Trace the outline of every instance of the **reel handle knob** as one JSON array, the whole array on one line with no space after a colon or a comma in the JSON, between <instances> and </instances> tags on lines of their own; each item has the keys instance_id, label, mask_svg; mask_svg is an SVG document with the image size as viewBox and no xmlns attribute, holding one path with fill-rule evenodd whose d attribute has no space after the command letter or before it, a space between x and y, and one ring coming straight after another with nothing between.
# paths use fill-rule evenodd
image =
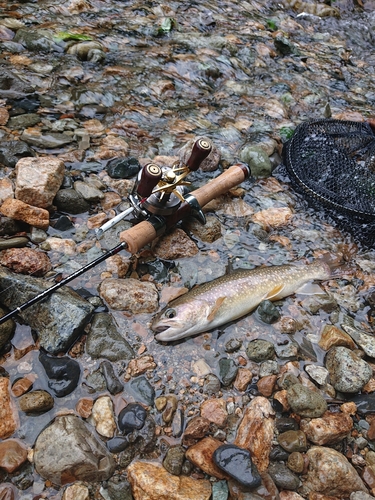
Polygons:
<instances>
[{"instance_id":1,"label":"reel handle knob","mask_svg":"<svg viewBox=\"0 0 375 500\"><path fill-rule=\"evenodd\" d=\"M200 165L207 157L210 153L212 149L212 144L209 140L202 138L204 139L198 139L193 146L191 154L189 158L186 163L190 171L197 171Z\"/></svg>"},{"instance_id":2,"label":"reel handle knob","mask_svg":"<svg viewBox=\"0 0 375 500\"><path fill-rule=\"evenodd\" d=\"M161 179L162 175L162 170L156 163L150 163L145 165L141 171L139 180L137 188L137 194L142 198L148 198L151 194L154 188L158 183Z\"/></svg>"}]
</instances>

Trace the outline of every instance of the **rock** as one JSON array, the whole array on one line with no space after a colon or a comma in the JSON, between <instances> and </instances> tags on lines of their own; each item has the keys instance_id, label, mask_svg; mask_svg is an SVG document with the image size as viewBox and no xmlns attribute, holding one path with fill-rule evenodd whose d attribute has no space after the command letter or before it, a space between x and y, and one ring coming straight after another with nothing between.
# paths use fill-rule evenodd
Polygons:
<instances>
[{"instance_id":1,"label":"rock","mask_svg":"<svg viewBox=\"0 0 375 500\"><path fill-rule=\"evenodd\" d=\"M321 334L321 337L318 344L322 349L327 351L333 347L342 346L346 347L349 349L355 349L355 344L349 335L342 330L333 325L325 325Z\"/></svg>"},{"instance_id":2,"label":"rock","mask_svg":"<svg viewBox=\"0 0 375 500\"><path fill-rule=\"evenodd\" d=\"M81 417L86 419L90 417L92 410L94 402L92 398L86 398L88 397L79 399L76 405L76 410L77 412Z\"/></svg>"},{"instance_id":3,"label":"rock","mask_svg":"<svg viewBox=\"0 0 375 500\"><path fill-rule=\"evenodd\" d=\"M15 397L18 397L27 392L33 385L33 381L27 377L23 377L23 378L16 380L12 386L12 392Z\"/></svg>"},{"instance_id":4,"label":"rock","mask_svg":"<svg viewBox=\"0 0 375 500\"><path fill-rule=\"evenodd\" d=\"M249 343L246 350L246 353L249 359L256 362L260 362L272 358L274 355L274 346L271 342L261 339L257 339L250 342Z\"/></svg>"},{"instance_id":5,"label":"rock","mask_svg":"<svg viewBox=\"0 0 375 500\"><path fill-rule=\"evenodd\" d=\"M21 466L27 459L28 452L26 447L22 443L22 442L16 439L7 439L7 440L0 442L0 468L5 469L7 473L12 473L21 467ZM1 499L1 493L0 496Z\"/></svg>"},{"instance_id":6,"label":"rock","mask_svg":"<svg viewBox=\"0 0 375 500\"><path fill-rule=\"evenodd\" d=\"M194 500L209 500L211 496L211 486L209 481L203 479L198 480L185 476L176 476L167 472L162 465L156 462L143 461L145 462L135 461L129 465L127 470L128 478L132 488L132 493L135 500L190 500L194 497Z\"/></svg>"},{"instance_id":7,"label":"rock","mask_svg":"<svg viewBox=\"0 0 375 500\"><path fill-rule=\"evenodd\" d=\"M47 208L51 206L53 200L63 181L65 170L64 162L57 158L50 156L45 157L29 158L23 158L19 160L16 166L16 175L15 198L28 204L36 207Z\"/></svg>"},{"instance_id":8,"label":"rock","mask_svg":"<svg viewBox=\"0 0 375 500\"><path fill-rule=\"evenodd\" d=\"M259 317L264 323L268 324L272 324L279 320L281 316L280 313L276 307L271 301L267 300L263 300L259 305L256 310L256 312Z\"/></svg>"},{"instance_id":9,"label":"rock","mask_svg":"<svg viewBox=\"0 0 375 500\"><path fill-rule=\"evenodd\" d=\"M361 390L370 379L372 375L372 370L369 364L360 358L353 352L345 347L333 347L328 353L325 360L326 367L330 374L331 383L337 391L349 393L355 393Z\"/></svg>"},{"instance_id":10,"label":"rock","mask_svg":"<svg viewBox=\"0 0 375 500\"><path fill-rule=\"evenodd\" d=\"M329 376L329 373L327 369L323 367L316 365L305 365L305 370L312 379L318 384L322 386L326 384Z\"/></svg>"},{"instance_id":11,"label":"rock","mask_svg":"<svg viewBox=\"0 0 375 500\"><path fill-rule=\"evenodd\" d=\"M27 413L43 413L48 411L53 408L54 404L53 398L47 391L41 390L35 390L22 395L19 399L19 403L21 410Z\"/></svg>"},{"instance_id":12,"label":"rock","mask_svg":"<svg viewBox=\"0 0 375 500\"><path fill-rule=\"evenodd\" d=\"M28 114L24 114L16 116L11 117L8 123L8 127L12 129L22 129L35 126L36 125L41 122L41 117L39 114L35 113L26 113Z\"/></svg>"},{"instance_id":13,"label":"rock","mask_svg":"<svg viewBox=\"0 0 375 500\"><path fill-rule=\"evenodd\" d=\"M64 491L62 498L62 500L89 500L90 498L89 490L87 486L83 484L77 483L76 483L67 487Z\"/></svg>"},{"instance_id":14,"label":"rock","mask_svg":"<svg viewBox=\"0 0 375 500\"><path fill-rule=\"evenodd\" d=\"M136 358L130 361L127 368L127 374L131 377L135 377L140 375L148 371L154 370L156 366L153 356L149 355L145 355L138 358Z\"/></svg>"},{"instance_id":15,"label":"rock","mask_svg":"<svg viewBox=\"0 0 375 500\"><path fill-rule=\"evenodd\" d=\"M28 274L37 277L43 276L52 269L52 265L48 256L48 255L43 252L29 248L9 248L0 252L0 264L17 273L24 274Z\"/></svg>"},{"instance_id":16,"label":"rock","mask_svg":"<svg viewBox=\"0 0 375 500\"><path fill-rule=\"evenodd\" d=\"M375 413L375 393L370 393L372 394L360 394L356 395L351 398L353 403L356 405L356 411L361 415L365 415Z\"/></svg>"},{"instance_id":17,"label":"rock","mask_svg":"<svg viewBox=\"0 0 375 500\"><path fill-rule=\"evenodd\" d=\"M233 383L234 388L240 392L244 392L251 381L253 377L252 373L249 369L245 368L239 368L237 372L236 378Z\"/></svg>"},{"instance_id":18,"label":"rock","mask_svg":"<svg viewBox=\"0 0 375 500\"><path fill-rule=\"evenodd\" d=\"M102 396L97 399L94 403L92 408L92 412L90 418L90 423L92 422L96 430L100 435L108 438L112 438L117 427L115 422L113 408L113 404L111 398L108 396Z\"/></svg>"},{"instance_id":19,"label":"rock","mask_svg":"<svg viewBox=\"0 0 375 500\"><path fill-rule=\"evenodd\" d=\"M145 376L141 376L131 380L127 387L130 392L134 394L135 399L140 401L147 405L153 405L155 397L155 390L148 380Z\"/></svg>"},{"instance_id":20,"label":"rock","mask_svg":"<svg viewBox=\"0 0 375 500\"><path fill-rule=\"evenodd\" d=\"M292 452L289 456L287 460L287 465L289 469L298 474L302 473L304 469L305 466L305 462L303 454L299 452Z\"/></svg>"},{"instance_id":21,"label":"rock","mask_svg":"<svg viewBox=\"0 0 375 500\"><path fill-rule=\"evenodd\" d=\"M302 417L308 417L313 418L320 417L327 409L327 403L320 393L312 391L301 384L295 384L287 389L287 399L289 404L293 411Z\"/></svg>"},{"instance_id":22,"label":"rock","mask_svg":"<svg viewBox=\"0 0 375 500\"><path fill-rule=\"evenodd\" d=\"M114 369L111 363L107 360L100 363L100 368L106 381L107 388L110 393L114 395L119 393L123 391L123 384L119 380L115 374Z\"/></svg>"},{"instance_id":23,"label":"rock","mask_svg":"<svg viewBox=\"0 0 375 500\"><path fill-rule=\"evenodd\" d=\"M202 224L198 221L196 219L190 218L184 221L184 227L196 237L203 241L208 243L212 243L218 239L222 236L221 225L220 221L216 217L208 215L206 218L206 224Z\"/></svg>"},{"instance_id":24,"label":"rock","mask_svg":"<svg viewBox=\"0 0 375 500\"><path fill-rule=\"evenodd\" d=\"M188 422L183 435L183 442L184 446L192 446L197 440L202 438L206 435L209 430L211 425L210 421L202 417L198 416L194 417Z\"/></svg>"},{"instance_id":25,"label":"rock","mask_svg":"<svg viewBox=\"0 0 375 500\"><path fill-rule=\"evenodd\" d=\"M99 288L99 292L102 299L105 300L109 308L116 310L123 310L131 312L133 314L148 313L155 312L158 308L158 293L154 284L149 282L142 282L132 278L122 279L109 278L102 281Z\"/></svg>"},{"instance_id":26,"label":"rock","mask_svg":"<svg viewBox=\"0 0 375 500\"><path fill-rule=\"evenodd\" d=\"M205 418L220 428L224 428L227 424L228 414L226 406L226 401L222 398L213 398L202 402L200 409L201 417Z\"/></svg>"},{"instance_id":27,"label":"rock","mask_svg":"<svg viewBox=\"0 0 375 500\"><path fill-rule=\"evenodd\" d=\"M52 391L56 397L64 397L71 393L77 387L81 373L81 369L78 362L66 356L60 357L54 357L48 356L46 353L40 352L39 359L45 370L48 378L48 386Z\"/></svg>"},{"instance_id":28,"label":"rock","mask_svg":"<svg viewBox=\"0 0 375 500\"><path fill-rule=\"evenodd\" d=\"M221 389L221 383L219 379L215 374L209 373L205 376L204 381L203 390L206 394L210 395L215 394Z\"/></svg>"},{"instance_id":29,"label":"rock","mask_svg":"<svg viewBox=\"0 0 375 500\"><path fill-rule=\"evenodd\" d=\"M79 418L73 415L59 416L51 424L41 432L35 442L34 459L35 469L44 479L49 480L54 484L61 485L77 481L87 481L92 482L103 481L111 477L115 469L115 462L103 445L96 439L88 426Z\"/></svg>"},{"instance_id":30,"label":"rock","mask_svg":"<svg viewBox=\"0 0 375 500\"><path fill-rule=\"evenodd\" d=\"M127 361L134 358L134 353L128 342L121 336L116 327L112 316L106 313L99 313L94 315L86 342L86 351L93 359L101 358L105 358L111 361L117 361L122 360Z\"/></svg>"},{"instance_id":31,"label":"rock","mask_svg":"<svg viewBox=\"0 0 375 500\"><path fill-rule=\"evenodd\" d=\"M10 179L6 178L2 178L4 179L0 179L0 204L2 204L6 199L10 198L14 198L13 185Z\"/></svg>"},{"instance_id":32,"label":"rock","mask_svg":"<svg viewBox=\"0 0 375 500\"><path fill-rule=\"evenodd\" d=\"M13 320L9 320L4 323L0 325L0 350L4 347L11 338L15 330L15 324ZM5 309L0 308L0 317L3 317L6 313Z\"/></svg>"},{"instance_id":33,"label":"rock","mask_svg":"<svg viewBox=\"0 0 375 500\"><path fill-rule=\"evenodd\" d=\"M269 457L274 436L275 425L274 418L274 412L269 401L263 397L255 397L247 407L244 412L243 417L238 427L236 437L233 443L238 447L246 449L250 451L252 459L260 473L268 469L269 461Z\"/></svg>"},{"instance_id":34,"label":"rock","mask_svg":"<svg viewBox=\"0 0 375 500\"><path fill-rule=\"evenodd\" d=\"M141 167L137 159L132 157L118 157L110 160L107 164L106 169L110 177L117 179L131 179L137 175Z\"/></svg>"},{"instance_id":35,"label":"rock","mask_svg":"<svg viewBox=\"0 0 375 500\"><path fill-rule=\"evenodd\" d=\"M49 226L49 212L42 208L34 207L23 202L19 200L8 198L3 203L0 208L1 213L6 216L15 219L15 220L24 222L32 226L42 229L47 229Z\"/></svg>"},{"instance_id":36,"label":"rock","mask_svg":"<svg viewBox=\"0 0 375 500\"><path fill-rule=\"evenodd\" d=\"M89 203L98 201L99 200L104 198L104 195L101 190L93 186L90 186L88 183L80 181L76 181L74 184L74 188L78 193L84 199Z\"/></svg>"},{"instance_id":37,"label":"rock","mask_svg":"<svg viewBox=\"0 0 375 500\"><path fill-rule=\"evenodd\" d=\"M25 142L16 140L18 141L2 141L0 145L0 162L6 166L11 168L15 167L17 162L22 158L27 157L34 157L36 154Z\"/></svg>"},{"instance_id":38,"label":"rock","mask_svg":"<svg viewBox=\"0 0 375 500\"><path fill-rule=\"evenodd\" d=\"M227 474L237 481L242 487L251 489L258 487L261 483L261 478L254 464L252 463L251 456L248 450L245 450L231 444L225 444L220 446L214 451L213 458L215 464Z\"/></svg>"},{"instance_id":39,"label":"rock","mask_svg":"<svg viewBox=\"0 0 375 500\"><path fill-rule=\"evenodd\" d=\"M207 141L212 144L212 149L208 156L200 163L199 169L205 172L209 172L213 171L217 169L221 158L221 154L219 148L214 144L206 137L202 136L198 136L190 140L180 149L178 154L181 161L185 164L189 159L194 145L196 141L201 140Z\"/></svg>"},{"instance_id":40,"label":"rock","mask_svg":"<svg viewBox=\"0 0 375 500\"><path fill-rule=\"evenodd\" d=\"M373 496L369 494L362 491L357 491L359 492L352 492L350 495L350 500L370 500L374 498Z\"/></svg>"},{"instance_id":41,"label":"rock","mask_svg":"<svg viewBox=\"0 0 375 500\"><path fill-rule=\"evenodd\" d=\"M265 178L271 176L272 168L270 160L267 154L261 147L249 145L245 145L239 154L240 160L249 165L251 172L252 176L256 178Z\"/></svg>"},{"instance_id":42,"label":"rock","mask_svg":"<svg viewBox=\"0 0 375 500\"><path fill-rule=\"evenodd\" d=\"M72 214L80 214L88 211L90 207L90 204L75 190L71 188L63 189L58 191L53 201L59 211Z\"/></svg>"},{"instance_id":43,"label":"rock","mask_svg":"<svg viewBox=\"0 0 375 500\"><path fill-rule=\"evenodd\" d=\"M21 140L32 146L43 148L50 149L58 148L66 144L68 144L74 141L74 137L70 135L64 133L54 132L44 132L38 127L29 127L31 128L24 129L21 135Z\"/></svg>"},{"instance_id":44,"label":"rock","mask_svg":"<svg viewBox=\"0 0 375 500\"><path fill-rule=\"evenodd\" d=\"M375 339L374 335L371 335L356 329L348 325L341 325L344 329L352 338L356 343L356 344L362 348L366 355L370 357L375 358Z\"/></svg>"},{"instance_id":45,"label":"rock","mask_svg":"<svg viewBox=\"0 0 375 500\"><path fill-rule=\"evenodd\" d=\"M315 418L310 420L302 419L300 423L300 428L311 442L317 445L335 444L345 438L350 432L353 426L353 421L349 414L343 413L335 413L327 412L320 418Z\"/></svg>"},{"instance_id":46,"label":"rock","mask_svg":"<svg viewBox=\"0 0 375 500\"><path fill-rule=\"evenodd\" d=\"M303 496L302 498L298 493L290 491L281 491L280 494L280 500L303 500Z\"/></svg>"},{"instance_id":47,"label":"rock","mask_svg":"<svg viewBox=\"0 0 375 500\"><path fill-rule=\"evenodd\" d=\"M126 474L121 475L115 475L109 479L106 485L106 489L108 492L110 500L134 500L131 492L131 488L129 483L126 478Z\"/></svg>"},{"instance_id":48,"label":"rock","mask_svg":"<svg viewBox=\"0 0 375 500\"><path fill-rule=\"evenodd\" d=\"M271 208L257 212L252 216L252 221L260 225L263 229L267 230L269 228L277 228L282 227L288 224L290 220L293 216L293 213L290 208L286 207L280 207L278 208Z\"/></svg>"},{"instance_id":49,"label":"rock","mask_svg":"<svg viewBox=\"0 0 375 500\"><path fill-rule=\"evenodd\" d=\"M196 466L202 470L207 474L211 476L215 477L219 479L224 479L228 477L226 473L221 470L215 463L213 460L213 455L216 450L222 445L222 442L209 436L204 438L188 448L186 452L186 458Z\"/></svg>"},{"instance_id":50,"label":"rock","mask_svg":"<svg viewBox=\"0 0 375 500\"><path fill-rule=\"evenodd\" d=\"M111 453L119 453L125 450L129 445L130 444L128 439L127 436L116 436L111 439L108 440L106 444L108 449Z\"/></svg>"},{"instance_id":51,"label":"rock","mask_svg":"<svg viewBox=\"0 0 375 500\"><path fill-rule=\"evenodd\" d=\"M118 416L118 424L120 431L127 434L133 431L141 429L144 425L146 420L147 415L147 411L141 404L137 403L130 403L121 410Z\"/></svg>"},{"instance_id":52,"label":"rock","mask_svg":"<svg viewBox=\"0 0 375 500\"><path fill-rule=\"evenodd\" d=\"M326 447L314 446L307 451L308 465L307 473L304 477L302 491L300 491L302 495L314 492L347 498L353 492L361 491L366 492L366 488L358 474L354 468L342 454L333 449Z\"/></svg>"},{"instance_id":53,"label":"rock","mask_svg":"<svg viewBox=\"0 0 375 500\"><path fill-rule=\"evenodd\" d=\"M181 476L183 464L185 460L185 451L183 447L179 446L173 446L169 448L163 461L163 466L169 473L177 476Z\"/></svg>"},{"instance_id":54,"label":"rock","mask_svg":"<svg viewBox=\"0 0 375 500\"><path fill-rule=\"evenodd\" d=\"M300 480L284 463L280 462L272 462L268 468L268 472L271 477L276 485L280 490L284 489L289 490L296 490L300 484Z\"/></svg>"},{"instance_id":55,"label":"rock","mask_svg":"<svg viewBox=\"0 0 375 500\"><path fill-rule=\"evenodd\" d=\"M267 375L269 376L262 377L257 383L257 387L261 395L265 396L266 397L270 397L272 394L274 390L277 379L277 375Z\"/></svg>"},{"instance_id":56,"label":"rock","mask_svg":"<svg viewBox=\"0 0 375 500\"><path fill-rule=\"evenodd\" d=\"M168 260L172 260L187 257L192 257L198 253L198 248L182 229L177 228L170 233L164 236L154 245L153 250L156 256L162 259ZM121 233L120 238L121 240Z\"/></svg>"},{"instance_id":57,"label":"rock","mask_svg":"<svg viewBox=\"0 0 375 500\"><path fill-rule=\"evenodd\" d=\"M0 438L5 439L11 436L16 430L18 426L18 415L10 395L9 379L5 377L1 377L0 380Z\"/></svg>"},{"instance_id":58,"label":"rock","mask_svg":"<svg viewBox=\"0 0 375 500\"><path fill-rule=\"evenodd\" d=\"M226 387L230 385L235 379L237 374L238 368L235 362L232 358L221 358L219 361L219 377L223 386Z\"/></svg>"},{"instance_id":59,"label":"rock","mask_svg":"<svg viewBox=\"0 0 375 500\"><path fill-rule=\"evenodd\" d=\"M23 319L38 334L41 347L51 354L56 354L69 348L82 332L90 318L94 307L68 287L63 287L46 300L39 302L23 311L20 315ZM20 278L17 274L12 273L4 268L0 268L0 288L2 301L9 309L13 309L47 289L51 285L39 279L24 275ZM17 294L13 293L16 288Z\"/></svg>"},{"instance_id":60,"label":"rock","mask_svg":"<svg viewBox=\"0 0 375 500\"><path fill-rule=\"evenodd\" d=\"M47 250L51 251L58 252L65 255L72 256L77 253L77 246L75 241L69 238L48 237L45 241L41 246Z\"/></svg>"},{"instance_id":61,"label":"rock","mask_svg":"<svg viewBox=\"0 0 375 500\"><path fill-rule=\"evenodd\" d=\"M306 434L299 430L290 430L279 434L277 441L283 449L291 453L296 452L307 451L307 445Z\"/></svg>"}]
</instances>

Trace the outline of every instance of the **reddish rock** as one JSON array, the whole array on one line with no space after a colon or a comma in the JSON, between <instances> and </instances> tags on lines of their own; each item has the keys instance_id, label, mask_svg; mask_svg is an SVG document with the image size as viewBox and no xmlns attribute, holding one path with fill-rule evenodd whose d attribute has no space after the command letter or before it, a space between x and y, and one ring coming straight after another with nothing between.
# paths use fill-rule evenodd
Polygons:
<instances>
[{"instance_id":1,"label":"reddish rock","mask_svg":"<svg viewBox=\"0 0 375 500\"><path fill-rule=\"evenodd\" d=\"M293 213L290 208L286 207L280 207L276 208L271 208L260 211L254 214L252 217L252 221L262 226L264 229L281 227L286 225L293 216Z\"/></svg>"},{"instance_id":2,"label":"reddish rock","mask_svg":"<svg viewBox=\"0 0 375 500\"><path fill-rule=\"evenodd\" d=\"M16 220L22 221L30 225L44 230L49 227L49 212L45 209L32 206L21 201L20 200L8 198L0 207L0 212L4 215L8 217L12 218Z\"/></svg>"},{"instance_id":3,"label":"reddish rock","mask_svg":"<svg viewBox=\"0 0 375 500\"><path fill-rule=\"evenodd\" d=\"M252 372L249 369L245 368L239 368L237 373L236 378L233 384L236 389L241 392L244 392L251 381L253 376Z\"/></svg>"},{"instance_id":4,"label":"reddish rock","mask_svg":"<svg viewBox=\"0 0 375 500\"><path fill-rule=\"evenodd\" d=\"M19 440L15 439L10 439L0 442L0 468L4 469L9 473L16 471L27 459L27 455L28 453L26 448Z\"/></svg>"},{"instance_id":5,"label":"reddish rock","mask_svg":"<svg viewBox=\"0 0 375 500\"><path fill-rule=\"evenodd\" d=\"M77 402L76 409L77 413L82 417L85 418L89 418L92 412L93 405L94 403L93 399L89 398L82 398Z\"/></svg>"},{"instance_id":6,"label":"reddish rock","mask_svg":"<svg viewBox=\"0 0 375 500\"><path fill-rule=\"evenodd\" d=\"M224 399L210 399L205 401L201 404L200 411L202 417L217 425L220 428L224 428L227 422L228 415L226 407L226 403Z\"/></svg>"},{"instance_id":7,"label":"reddish rock","mask_svg":"<svg viewBox=\"0 0 375 500\"><path fill-rule=\"evenodd\" d=\"M177 228L172 232L167 235L162 237L155 245L153 249L156 256L162 259L171 260L186 257L191 257L197 254L199 250L195 243L194 243L182 229Z\"/></svg>"},{"instance_id":8,"label":"reddish rock","mask_svg":"<svg viewBox=\"0 0 375 500\"><path fill-rule=\"evenodd\" d=\"M0 179L0 203L3 203L6 199L10 198L14 198L13 187L12 182L7 178L2 178L4 179Z\"/></svg>"},{"instance_id":9,"label":"reddish rock","mask_svg":"<svg viewBox=\"0 0 375 500\"><path fill-rule=\"evenodd\" d=\"M349 349L355 349L356 347L354 342L350 336L345 332L337 327L333 325L325 325L322 332L321 337L318 344L323 350L327 351L333 347L342 346L346 347Z\"/></svg>"},{"instance_id":10,"label":"reddish rock","mask_svg":"<svg viewBox=\"0 0 375 500\"><path fill-rule=\"evenodd\" d=\"M34 275L35 276L42 276L52 269L52 265L48 256L43 252L29 248L10 248L0 252L0 264L8 268L17 273Z\"/></svg>"},{"instance_id":11,"label":"reddish rock","mask_svg":"<svg viewBox=\"0 0 375 500\"><path fill-rule=\"evenodd\" d=\"M111 309L128 311L134 314L147 313L155 312L158 307L158 293L154 283L142 282L132 278L123 279L107 278L101 284L99 290L100 295L107 303Z\"/></svg>"},{"instance_id":12,"label":"reddish rock","mask_svg":"<svg viewBox=\"0 0 375 500\"><path fill-rule=\"evenodd\" d=\"M26 377L19 379L13 384L12 388L12 392L15 397L18 397L24 394L32 387L33 383L33 381Z\"/></svg>"},{"instance_id":13,"label":"reddish rock","mask_svg":"<svg viewBox=\"0 0 375 500\"><path fill-rule=\"evenodd\" d=\"M199 417L194 417L188 422L187 426L183 435L183 444L186 446L190 446L194 444L199 439L203 438L207 434L209 430L211 425L210 421L205 418L197 416Z\"/></svg>"},{"instance_id":14,"label":"reddish rock","mask_svg":"<svg viewBox=\"0 0 375 500\"><path fill-rule=\"evenodd\" d=\"M300 427L310 441L317 445L321 445L337 443L346 437L353 427L353 422L351 416L345 413L337 413L325 412L323 416L319 418L307 419L302 419L300 423Z\"/></svg>"},{"instance_id":15,"label":"reddish rock","mask_svg":"<svg viewBox=\"0 0 375 500\"><path fill-rule=\"evenodd\" d=\"M4 484L0 484L0 500L15 500L16 498L16 488L10 483L2 483Z\"/></svg>"},{"instance_id":16,"label":"reddish rock","mask_svg":"<svg viewBox=\"0 0 375 500\"><path fill-rule=\"evenodd\" d=\"M263 377L258 381L257 386L259 391L262 395L266 397L270 397L272 395L276 382L278 376L276 375L270 375Z\"/></svg>"},{"instance_id":17,"label":"reddish rock","mask_svg":"<svg viewBox=\"0 0 375 500\"><path fill-rule=\"evenodd\" d=\"M217 467L213 461L213 453L224 443L212 437L206 437L194 445L188 448L185 455L187 459L199 468L209 475L215 477L219 479L225 479L229 477L221 470Z\"/></svg>"},{"instance_id":18,"label":"reddish rock","mask_svg":"<svg viewBox=\"0 0 375 500\"><path fill-rule=\"evenodd\" d=\"M9 389L9 379L3 376L0 380L0 438L5 439L9 437L14 433L18 426L18 416L14 407L11 400Z\"/></svg>"}]
</instances>

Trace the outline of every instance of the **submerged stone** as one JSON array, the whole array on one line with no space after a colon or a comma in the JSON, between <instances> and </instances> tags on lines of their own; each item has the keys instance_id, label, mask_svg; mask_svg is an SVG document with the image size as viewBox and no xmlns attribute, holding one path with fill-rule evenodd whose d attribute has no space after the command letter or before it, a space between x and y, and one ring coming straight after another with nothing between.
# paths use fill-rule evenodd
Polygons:
<instances>
[{"instance_id":1,"label":"submerged stone","mask_svg":"<svg viewBox=\"0 0 375 500\"><path fill-rule=\"evenodd\" d=\"M74 391L78 384L80 378L81 370L80 366L78 362L66 356L53 358L45 353L41 352L39 356L39 359L44 368L49 379L48 384L49 387L53 392L56 397L64 397Z\"/></svg>"},{"instance_id":2,"label":"submerged stone","mask_svg":"<svg viewBox=\"0 0 375 500\"><path fill-rule=\"evenodd\" d=\"M113 178L120 179L129 179L133 177L137 174L141 167L137 159L130 157L119 157L113 159L109 161L106 168L109 176Z\"/></svg>"},{"instance_id":3,"label":"submerged stone","mask_svg":"<svg viewBox=\"0 0 375 500\"><path fill-rule=\"evenodd\" d=\"M252 462L250 452L235 445L229 444L225 444L216 449L213 455L213 461L217 466L246 488L257 488L261 483L261 478L256 467Z\"/></svg>"},{"instance_id":4,"label":"submerged stone","mask_svg":"<svg viewBox=\"0 0 375 500\"><path fill-rule=\"evenodd\" d=\"M126 407L121 410L118 416L118 425L120 429L124 433L129 433L137 429L137 430L141 429L144 425L147 417L147 412L143 406L138 403L129 403Z\"/></svg>"}]
</instances>

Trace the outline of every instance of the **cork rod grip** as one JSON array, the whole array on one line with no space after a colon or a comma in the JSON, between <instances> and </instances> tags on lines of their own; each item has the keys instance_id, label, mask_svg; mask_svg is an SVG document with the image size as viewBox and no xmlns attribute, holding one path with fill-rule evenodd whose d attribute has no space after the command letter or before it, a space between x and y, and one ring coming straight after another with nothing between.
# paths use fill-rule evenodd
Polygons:
<instances>
[{"instance_id":1,"label":"cork rod grip","mask_svg":"<svg viewBox=\"0 0 375 500\"><path fill-rule=\"evenodd\" d=\"M235 164L219 176L191 193L197 200L202 207L215 198L224 194L228 191L244 181L248 175L246 168L243 164Z\"/></svg>"},{"instance_id":2,"label":"cork rod grip","mask_svg":"<svg viewBox=\"0 0 375 500\"><path fill-rule=\"evenodd\" d=\"M134 226L120 233L119 237L121 242L126 242L127 246L126 250L133 254L137 253L140 249L153 241L156 237L156 231L153 225L147 221L142 221Z\"/></svg>"}]
</instances>

